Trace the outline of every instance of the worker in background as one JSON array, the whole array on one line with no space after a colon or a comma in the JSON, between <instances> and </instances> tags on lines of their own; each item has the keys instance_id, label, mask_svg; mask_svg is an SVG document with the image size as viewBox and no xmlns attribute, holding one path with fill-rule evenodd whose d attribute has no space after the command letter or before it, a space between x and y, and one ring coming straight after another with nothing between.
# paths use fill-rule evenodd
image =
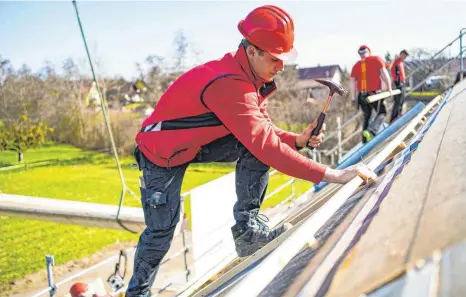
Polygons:
<instances>
[{"instance_id":1,"label":"worker in background","mask_svg":"<svg viewBox=\"0 0 466 297\"><path fill-rule=\"evenodd\" d=\"M391 91L391 80L384 61L380 57L371 55L371 51L369 47L363 44L358 50L358 52L360 59L353 67L351 73L351 85L352 99L362 109L364 118L363 126L362 139L363 143L370 141L377 133L385 118L386 114L386 108L383 99L370 103L367 102L367 97L379 93L383 90L382 81L388 90ZM376 113L376 116L372 122L370 122L373 109Z\"/></svg>"},{"instance_id":2,"label":"worker in background","mask_svg":"<svg viewBox=\"0 0 466 297\"><path fill-rule=\"evenodd\" d=\"M404 63L405 59L409 56L408 52L406 50L402 50L399 55L395 59L394 61L390 63L391 76L395 86L398 89L400 89L401 93L394 96L394 102L390 122L391 123L397 119L401 115L405 97L405 93L406 79L404 68Z\"/></svg>"},{"instance_id":3,"label":"worker in background","mask_svg":"<svg viewBox=\"0 0 466 297\"><path fill-rule=\"evenodd\" d=\"M300 134L283 131L273 124L267 112L267 99L277 90L273 78L284 69L284 61L290 61L296 57L297 53L294 47L294 24L290 15L278 6L266 5L254 9L237 26L243 38L236 52L228 53L221 58L196 67L181 75L164 93L150 116L144 120L142 127L136 137L135 157L143 174L141 189L141 199L147 227L140 237L135 257L133 274L125 296L146 296L154 281L162 259L170 247L176 226L180 219L180 191L185 172L190 163L236 162L236 187L237 201L233 207L233 213L236 223L231 229L238 257L250 256L292 226L283 224L273 229L269 228L258 214L267 189L270 167L294 177L317 183L324 181L335 183L345 183L359 175L366 179L375 178L375 174L362 163L342 170L331 169L302 155L298 151L307 145L317 147L323 142L324 133L311 137L316 121ZM205 217L216 210L205 208Z\"/></svg>"}]
</instances>

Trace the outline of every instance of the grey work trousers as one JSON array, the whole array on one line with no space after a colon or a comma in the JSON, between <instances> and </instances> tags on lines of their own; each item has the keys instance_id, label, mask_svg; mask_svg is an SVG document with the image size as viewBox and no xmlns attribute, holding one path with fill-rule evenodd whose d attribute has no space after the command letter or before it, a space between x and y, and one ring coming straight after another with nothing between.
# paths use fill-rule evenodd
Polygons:
<instances>
[{"instance_id":1,"label":"grey work trousers","mask_svg":"<svg viewBox=\"0 0 466 297\"><path fill-rule=\"evenodd\" d=\"M146 228L140 236L135 256L133 274L126 293L126 297L139 296L147 296L157 274L161 261L169 249L172 241L176 225L180 219L180 194L182 182L189 163L226 162L236 162L236 187L237 201L234 206L233 213L237 224L248 224L250 220L256 216L264 199L269 179L269 167L260 161L245 148L232 134L231 134L205 145L194 159L190 162L174 167L167 168L158 166L147 160L139 150L135 149L135 156L140 169L143 173L145 188L141 187L141 200L144 212ZM206 210L206 215L212 210Z\"/></svg>"},{"instance_id":2,"label":"grey work trousers","mask_svg":"<svg viewBox=\"0 0 466 297\"><path fill-rule=\"evenodd\" d=\"M400 84L396 84L396 86L401 92L400 94L394 95L394 102L391 115L390 123L393 123L396 119L402 115L402 110L405 98L405 89L404 85Z\"/></svg>"},{"instance_id":3,"label":"grey work trousers","mask_svg":"<svg viewBox=\"0 0 466 297\"><path fill-rule=\"evenodd\" d=\"M379 129L383 122L386 115L386 107L383 99L379 100L375 102L369 103L366 101L368 96L376 94L376 92L370 92L368 93L359 93L358 98L358 103L362 110L364 119L363 126L363 131L368 130L374 135L376 135ZM377 114L375 118L371 123L370 121L373 109ZM363 143L367 141L364 136L362 138Z\"/></svg>"}]
</instances>

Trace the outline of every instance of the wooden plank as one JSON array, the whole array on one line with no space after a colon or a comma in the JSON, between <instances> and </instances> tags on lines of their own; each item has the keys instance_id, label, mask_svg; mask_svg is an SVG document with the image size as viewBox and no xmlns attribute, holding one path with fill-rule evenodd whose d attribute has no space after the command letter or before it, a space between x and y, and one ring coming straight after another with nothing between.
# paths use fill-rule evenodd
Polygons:
<instances>
[{"instance_id":1,"label":"wooden plank","mask_svg":"<svg viewBox=\"0 0 466 297\"><path fill-rule=\"evenodd\" d=\"M396 155L405 149L407 146L405 142L401 142L391 154L386 158L385 159L383 162L386 162L391 159Z\"/></svg>"},{"instance_id":2,"label":"wooden plank","mask_svg":"<svg viewBox=\"0 0 466 297\"><path fill-rule=\"evenodd\" d=\"M392 90L392 92L386 91L378 94L372 95L367 97L367 102L370 103L395 95L399 94L402 92L398 89L394 89L396 90Z\"/></svg>"},{"instance_id":3,"label":"wooden plank","mask_svg":"<svg viewBox=\"0 0 466 297\"><path fill-rule=\"evenodd\" d=\"M325 190L318 194L314 193L312 194L316 196L304 205L299 205L297 211L292 214L288 219L287 217L287 221L294 225L303 220L317 210L331 198L341 186L336 184L328 186Z\"/></svg>"}]
</instances>

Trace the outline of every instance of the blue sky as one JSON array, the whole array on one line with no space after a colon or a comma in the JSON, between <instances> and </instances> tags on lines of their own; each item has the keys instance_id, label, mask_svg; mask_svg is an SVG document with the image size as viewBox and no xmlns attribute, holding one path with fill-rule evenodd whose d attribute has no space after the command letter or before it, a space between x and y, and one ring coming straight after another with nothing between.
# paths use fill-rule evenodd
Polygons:
<instances>
[{"instance_id":1,"label":"blue sky","mask_svg":"<svg viewBox=\"0 0 466 297\"><path fill-rule=\"evenodd\" d=\"M121 75L129 79L137 74L135 63L143 61L149 54L171 58L174 52L173 40L176 32L182 30L194 49L200 53L199 57L202 62L221 57L224 53L235 50L241 38L236 26L239 20L245 17L250 10L266 3L280 6L289 12L295 20L296 34L295 45L299 53L297 62L300 67L333 64L349 67L358 59L356 51L360 44L367 44L375 54L384 55L387 50L393 53L405 48L421 47L433 50L439 49L458 35L461 28L466 27L466 1L438 1L429 0L407 1L205 1L100 2L90 1L77 1L92 57L100 61L98 75ZM86 65L85 53L71 1L43 2L16 2L0 1L0 56L11 60L15 68L27 63L35 72L48 60L58 66L69 56ZM452 54L458 53L458 48L452 48ZM195 64L195 60L191 58L190 63Z\"/></svg>"}]
</instances>

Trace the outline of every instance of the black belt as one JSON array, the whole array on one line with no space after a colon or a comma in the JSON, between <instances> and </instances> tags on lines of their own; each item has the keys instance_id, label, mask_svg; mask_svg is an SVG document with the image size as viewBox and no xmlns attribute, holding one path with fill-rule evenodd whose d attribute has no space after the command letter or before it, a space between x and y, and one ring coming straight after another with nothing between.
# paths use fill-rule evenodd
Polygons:
<instances>
[{"instance_id":1,"label":"black belt","mask_svg":"<svg viewBox=\"0 0 466 297\"><path fill-rule=\"evenodd\" d=\"M212 112L203 114L182 118L158 122L144 127L139 132L146 132L166 130L175 130L196 128L205 127L221 126L222 124L221 120Z\"/></svg>"}]
</instances>

